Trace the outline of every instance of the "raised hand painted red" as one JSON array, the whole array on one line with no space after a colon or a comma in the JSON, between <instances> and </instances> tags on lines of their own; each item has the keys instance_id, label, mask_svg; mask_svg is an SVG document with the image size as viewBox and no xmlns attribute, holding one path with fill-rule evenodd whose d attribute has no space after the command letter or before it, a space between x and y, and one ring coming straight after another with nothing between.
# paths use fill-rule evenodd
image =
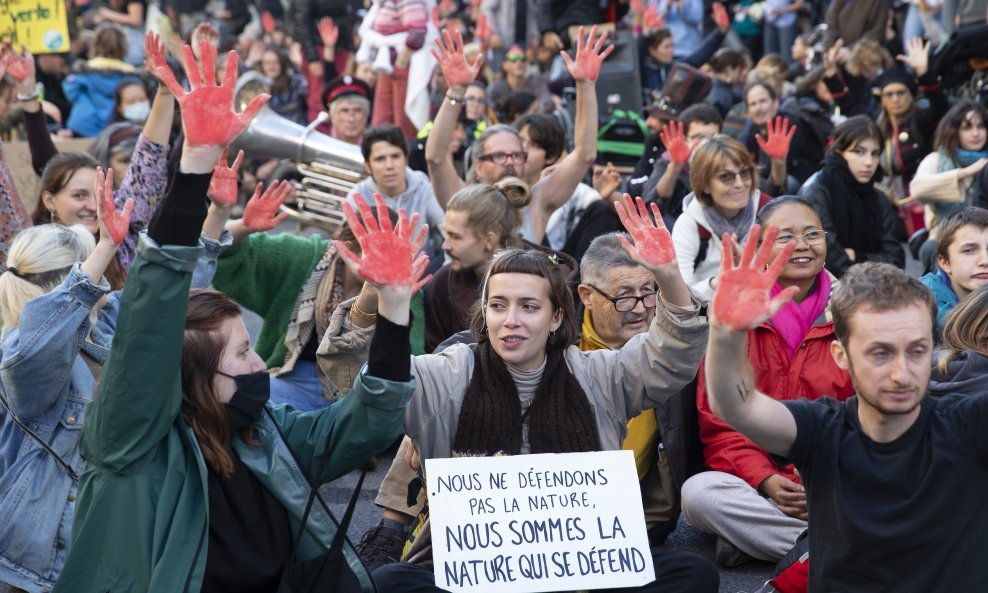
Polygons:
<instances>
[{"instance_id":1,"label":"raised hand painted red","mask_svg":"<svg viewBox=\"0 0 988 593\"><path fill-rule=\"evenodd\" d=\"M432 277L421 278L429 259L423 254L415 255L425 241L428 225L420 225L417 236L412 239L412 231L418 223L419 214L413 214L410 221L404 210L399 210L399 219L397 227L393 227L385 204L380 194L374 194L377 211L377 217L359 194L355 199L360 215L360 219L349 204L344 204L344 211L348 222L360 246L362 252L360 256L355 255L346 244L340 241L333 242L341 254L362 278L378 286L411 286L415 292Z\"/></svg>"},{"instance_id":2,"label":"raised hand painted red","mask_svg":"<svg viewBox=\"0 0 988 593\"><path fill-rule=\"evenodd\" d=\"M565 51L561 54L567 70L576 81L588 81L595 82L598 78L601 65L605 58L612 53L614 47L610 45L604 48L607 37L606 31L597 36L597 25L591 28L589 36L584 40L584 27L579 28L575 58L571 58Z\"/></svg>"},{"instance_id":3,"label":"raised hand painted red","mask_svg":"<svg viewBox=\"0 0 988 593\"><path fill-rule=\"evenodd\" d=\"M758 224L752 226L739 263L735 265L733 260L731 238L726 232L722 238L721 275L712 303L713 314L716 321L725 324L735 331L749 331L773 316L798 291L798 287L788 287L773 298L770 293L780 273L796 247L795 242L788 242L769 267L770 254L779 230L775 225L769 227L756 254L756 246L761 230Z\"/></svg>"},{"instance_id":4,"label":"raised hand painted red","mask_svg":"<svg viewBox=\"0 0 988 593\"><path fill-rule=\"evenodd\" d=\"M240 150L232 166L227 167L228 157L228 148L224 148L212 174L207 194L211 201L219 206L231 206L236 203L238 194L238 171L244 156L244 151Z\"/></svg>"},{"instance_id":5,"label":"raised hand painted red","mask_svg":"<svg viewBox=\"0 0 988 593\"><path fill-rule=\"evenodd\" d=\"M671 236L665 226L657 205L650 203L654 221L649 217L644 201L639 197L635 203L627 192L623 197L623 201L616 202L615 206L619 217L623 225L634 240L634 246L624 237L619 238L624 247L633 258L640 260L652 267L658 267L676 261L676 257Z\"/></svg>"},{"instance_id":6,"label":"raised hand painted red","mask_svg":"<svg viewBox=\"0 0 988 593\"><path fill-rule=\"evenodd\" d=\"M447 28L442 31L442 40L437 39L435 48L431 50L431 54L435 57L441 68L446 81L449 86L467 86L476 79L481 67L482 59L479 55L470 64L465 60L462 36L458 29Z\"/></svg>"},{"instance_id":7,"label":"raised hand painted red","mask_svg":"<svg viewBox=\"0 0 988 593\"><path fill-rule=\"evenodd\" d=\"M262 193L264 183L259 183L253 195L246 205L242 222L251 230L257 232L269 230L274 227L287 217L288 213L278 213L280 207L288 197L294 194L294 188L289 182L275 181Z\"/></svg>"},{"instance_id":8,"label":"raised hand painted red","mask_svg":"<svg viewBox=\"0 0 988 593\"><path fill-rule=\"evenodd\" d=\"M258 95L239 115L233 109L233 96L238 68L238 59L235 50L228 54L224 78L221 84L217 85L215 75L216 48L204 40L200 42L201 68L188 44L183 49L185 67L191 90L187 92L178 83L174 75L168 67L159 48L154 48L149 58L162 81L170 88L181 106L183 125L187 143L194 146L201 145L221 146L226 145L246 128L256 114L270 98L267 94Z\"/></svg>"},{"instance_id":9,"label":"raised hand painted red","mask_svg":"<svg viewBox=\"0 0 988 593\"><path fill-rule=\"evenodd\" d=\"M766 125L766 134L767 138L763 138L760 134L756 135L756 141L763 152L773 160L785 160L788 154L791 141L797 126L790 125L787 119L781 116L777 116L774 121L770 120Z\"/></svg>"},{"instance_id":10,"label":"raised hand painted red","mask_svg":"<svg viewBox=\"0 0 988 593\"><path fill-rule=\"evenodd\" d=\"M118 213L116 209L113 193L113 170L109 169L104 173L102 167L97 167L97 183L96 190L99 216L101 225L101 231L107 232L115 245L120 245L128 233L134 202L133 198L128 198L124 205L122 212Z\"/></svg>"},{"instance_id":11,"label":"raised hand painted red","mask_svg":"<svg viewBox=\"0 0 988 593\"><path fill-rule=\"evenodd\" d=\"M664 125L660 134L660 138L669 153L672 163L682 166L688 163L691 154L697 143L687 146L685 140L683 123L679 122L673 121Z\"/></svg>"}]
</instances>

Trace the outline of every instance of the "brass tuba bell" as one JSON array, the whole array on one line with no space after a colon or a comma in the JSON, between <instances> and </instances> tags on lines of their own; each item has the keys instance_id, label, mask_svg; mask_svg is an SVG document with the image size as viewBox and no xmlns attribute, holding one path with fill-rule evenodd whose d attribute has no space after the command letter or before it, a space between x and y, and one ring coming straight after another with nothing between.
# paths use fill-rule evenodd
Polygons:
<instances>
[{"instance_id":1,"label":"brass tuba bell","mask_svg":"<svg viewBox=\"0 0 988 593\"><path fill-rule=\"evenodd\" d=\"M304 127L278 114L265 105L251 123L231 144L232 151L243 150L249 157L286 159L294 162L302 180L292 182L296 189L296 205L282 205L282 210L299 223L320 227L332 232L339 228L345 220L342 205L348 192L368 174L360 148L318 132L314 129L329 118L324 111L308 126ZM234 102L239 113L257 95L268 90L270 82L258 73L247 73L238 81Z\"/></svg>"}]
</instances>

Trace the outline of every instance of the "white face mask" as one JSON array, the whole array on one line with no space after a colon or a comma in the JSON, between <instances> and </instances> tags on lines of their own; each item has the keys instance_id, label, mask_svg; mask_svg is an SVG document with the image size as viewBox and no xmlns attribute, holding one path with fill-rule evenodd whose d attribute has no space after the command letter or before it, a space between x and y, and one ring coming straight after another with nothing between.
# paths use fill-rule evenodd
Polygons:
<instances>
[{"instance_id":1,"label":"white face mask","mask_svg":"<svg viewBox=\"0 0 988 593\"><path fill-rule=\"evenodd\" d=\"M144 123L148 117L150 112L150 103L147 101L131 104L123 107L123 117L130 122L139 123Z\"/></svg>"}]
</instances>

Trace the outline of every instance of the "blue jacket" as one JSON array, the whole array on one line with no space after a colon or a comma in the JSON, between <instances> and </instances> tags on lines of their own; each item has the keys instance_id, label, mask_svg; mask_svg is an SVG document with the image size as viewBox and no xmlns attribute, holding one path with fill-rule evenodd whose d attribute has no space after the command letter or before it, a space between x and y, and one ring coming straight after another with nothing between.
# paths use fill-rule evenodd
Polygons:
<instances>
[{"instance_id":1,"label":"blue jacket","mask_svg":"<svg viewBox=\"0 0 988 593\"><path fill-rule=\"evenodd\" d=\"M118 309L118 293L113 293L93 325L90 320L92 309L109 290L109 284L94 285L76 264L59 287L25 304L19 323L3 337L0 358L0 384L13 412L80 474L84 468L79 449L81 430L85 423L84 407L93 397L96 379L83 357L83 352L99 365L105 364L114 332ZM9 414L3 413L0 424L0 580L31 592L51 590L67 555L76 495L76 484L61 465L33 439L14 423Z\"/></svg>"},{"instance_id":2,"label":"blue jacket","mask_svg":"<svg viewBox=\"0 0 988 593\"><path fill-rule=\"evenodd\" d=\"M109 123L113 118L115 89L125 78L134 77L135 69L123 61L104 58L94 58L85 63L80 70L72 73L61 83L66 96L72 102L72 111L65 125L79 137L96 137Z\"/></svg>"},{"instance_id":3,"label":"blue jacket","mask_svg":"<svg viewBox=\"0 0 988 593\"><path fill-rule=\"evenodd\" d=\"M934 296L937 306L937 324L935 333L938 343L942 334L944 325L948 315L958 303L958 297L950 285L949 280L940 269L938 271L928 273L921 277L920 281L930 289Z\"/></svg>"},{"instance_id":4,"label":"blue jacket","mask_svg":"<svg viewBox=\"0 0 988 593\"><path fill-rule=\"evenodd\" d=\"M10 329L0 342L0 386L17 418L51 446L78 474L82 474L84 464L80 452L80 438L86 419L85 405L91 401L97 384L84 355L101 367L106 363L117 322L120 292L109 292L109 284L94 285L76 263L59 287L25 304L18 326ZM53 587L68 557L78 485L55 459L0 409L0 583L7 583L31 593L45 593ZM204 256L196 262L193 284L205 285L223 245L203 237ZM90 317L93 307L106 294L109 300L93 324Z\"/></svg>"}]
</instances>

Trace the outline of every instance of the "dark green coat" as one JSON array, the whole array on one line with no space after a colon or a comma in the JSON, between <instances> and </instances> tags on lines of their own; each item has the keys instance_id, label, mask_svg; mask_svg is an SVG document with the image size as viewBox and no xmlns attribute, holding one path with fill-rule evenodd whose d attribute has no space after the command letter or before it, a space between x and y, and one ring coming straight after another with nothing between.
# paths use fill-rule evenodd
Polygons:
<instances>
[{"instance_id":1,"label":"dark green coat","mask_svg":"<svg viewBox=\"0 0 988 593\"><path fill-rule=\"evenodd\" d=\"M122 296L117 331L97 396L87 411L87 424L82 439L82 452L88 464L81 478L69 557L55 587L55 592L172 593L200 591L207 554L208 508L206 466L193 434L181 418L180 360L189 285L200 248L170 246L158 247L144 235ZM347 473L393 442L401 431L404 408L415 384L390 382L362 374L346 397L318 412L301 413L268 406L255 430L261 445L254 448L234 438L235 453L287 509L294 533L309 491L306 475L321 484ZM313 558L327 547L336 531L335 521L316 503L308 524L310 536L303 538L298 560ZM349 543L344 548L346 562L366 591L374 590L370 578ZM322 450L331 455L324 475L314 476Z\"/></svg>"}]
</instances>

